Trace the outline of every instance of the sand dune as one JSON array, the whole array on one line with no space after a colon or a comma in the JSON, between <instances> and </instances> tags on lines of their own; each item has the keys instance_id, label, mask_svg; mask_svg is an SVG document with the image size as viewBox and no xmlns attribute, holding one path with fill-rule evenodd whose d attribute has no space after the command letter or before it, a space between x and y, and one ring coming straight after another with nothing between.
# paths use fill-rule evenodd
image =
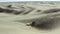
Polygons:
<instances>
[{"instance_id":1,"label":"sand dune","mask_svg":"<svg viewBox=\"0 0 60 34\"><path fill-rule=\"evenodd\" d=\"M52 3L48 2L50 3L46 2L42 3L44 2L9 2L11 3L7 2L9 3L5 2L7 3L0 3L0 34L60 34L60 4L56 2L50 2ZM27 24L29 25L31 26L27 26ZM36 23L31 23L34 22ZM47 28L48 28L48 29L47 30ZM51 28L53 29L50 29Z\"/></svg>"}]
</instances>

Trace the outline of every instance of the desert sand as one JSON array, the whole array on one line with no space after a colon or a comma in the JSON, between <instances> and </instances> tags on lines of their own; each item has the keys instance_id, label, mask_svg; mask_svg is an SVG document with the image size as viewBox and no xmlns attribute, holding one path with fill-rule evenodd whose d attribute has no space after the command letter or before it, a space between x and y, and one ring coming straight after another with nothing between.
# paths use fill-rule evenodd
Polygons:
<instances>
[{"instance_id":1,"label":"desert sand","mask_svg":"<svg viewBox=\"0 0 60 34\"><path fill-rule=\"evenodd\" d=\"M59 13L60 14L60 12L56 12L56 13L49 13L49 14L48 13L43 13L44 11L48 9L55 9L55 8L58 8L59 9L60 8L60 4L56 2L53 3L52 4L49 4L49 3L44 3L43 4L39 2L12 2L12 3L11 2L9 3L9 2L6 2L6 3L0 3L0 8L4 8L4 9L11 9L12 10L13 9L13 10L22 11L22 10L25 11L22 13L21 14L15 15L14 11L13 13L6 13L6 12L2 12L2 13L0 13L0 34L60 34L60 27L59 26L56 26L57 28L55 28L51 30L42 30L42 29L36 29L36 28L30 26L26 26L27 23L31 23L33 20L38 19L47 16L47 15L58 15L60 17ZM8 5L12 5L12 8L9 8L7 7ZM37 12L37 10L41 10L41 12L40 12L39 11ZM28 13L25 12L29 11ZM29 10L30 10L30 11Z\"/></svg>"}]
</instances>

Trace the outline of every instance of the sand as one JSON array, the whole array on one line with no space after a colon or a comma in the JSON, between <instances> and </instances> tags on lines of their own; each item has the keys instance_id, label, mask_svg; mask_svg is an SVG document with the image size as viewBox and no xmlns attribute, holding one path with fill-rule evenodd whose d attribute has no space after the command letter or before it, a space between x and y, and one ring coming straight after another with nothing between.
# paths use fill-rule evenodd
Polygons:
<instances>
[{"instance_id":1,"label":"sand","mask_svg":"<svg viewBox=\"0 0 60 34\"><path fill-rule=\"evenodd\" d=\"M41 6L42 4L41 5L37 4L37 5L33 3L29 4L30 3L26 4L22 3L21 6L23 4L26 9L28 5L28 7L33 7L35 9L33 11L26 15L23 15L23 13L18 15L11 14L7 13L0 13L0 34L60 34L60 27L50 30L47 30L37 29L30 26L26 26L27 23L25 22L24 24L24 20L26 20L30 19L28 20L33 19L40 18L40 17L48 15L49 14L44 14L41 12L42 13L37 13L36 10L40 10L38 9L43 10L54 8L59 8L60 8L60 7L59 3L58 5L54 5L46 4L48 5L46 6L43 5L47 5L45 4L42 5L44 6ZM7 4L2 3L4 4L0 3L0 7L6 8L6 5L9 5L10 3L6 3ZM19 3L11 3L11 4L15 7L18 7L19 5ZM17 22L18 20L19 22ZM30 23L29 21L28 23ZM16 5L17 5L18 6L16 6ZM55 6L56 7L54 7L54 6ZM58 12L58 14L59 14L59 13ZM21 21L22 22L20 22L20 21Z\"/></svg>"}]
</instances>

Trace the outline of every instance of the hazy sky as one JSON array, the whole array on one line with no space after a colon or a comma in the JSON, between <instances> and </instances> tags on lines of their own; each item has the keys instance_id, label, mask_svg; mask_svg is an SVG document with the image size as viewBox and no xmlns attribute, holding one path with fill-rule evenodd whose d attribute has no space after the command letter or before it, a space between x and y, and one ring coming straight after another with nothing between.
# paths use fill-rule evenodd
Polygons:
<instances>
[{"instance_id":1,"label":"hazy sky","mask_svg":"<svg viewBox=\"0 0 60 34\"><path fill-rule=\"evenodd\" d=\"M60 1L60 0L0 0L0 2L9 2L20 1Z\"/></svg>"}]
</instances>

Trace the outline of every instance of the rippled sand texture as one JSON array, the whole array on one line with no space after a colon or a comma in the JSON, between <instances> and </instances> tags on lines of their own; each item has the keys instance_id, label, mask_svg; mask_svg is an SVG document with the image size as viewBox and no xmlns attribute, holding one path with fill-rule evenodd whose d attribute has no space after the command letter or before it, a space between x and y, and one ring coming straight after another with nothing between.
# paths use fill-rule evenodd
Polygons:
<instances>
[{"instance_id":1,"label":"rippled sand texture","mask_svg":"<svg viewBox=\"0 0 60 34\"><path fill-rule=\"evenodd\" d=\"M48 2L50 3L46 2L7 2L3 3L0 3L0 34L60 34L60 2ZM31 24L34 20L35 24L34 25L32 24L34 26L28 26L26 25L30 23ZM49 29L49 26L51 28L52 26L52 29ZM12 5L9 7L7 6ZM48 27L48 29L45 28Z\"/></svg>"}]
</instances>

